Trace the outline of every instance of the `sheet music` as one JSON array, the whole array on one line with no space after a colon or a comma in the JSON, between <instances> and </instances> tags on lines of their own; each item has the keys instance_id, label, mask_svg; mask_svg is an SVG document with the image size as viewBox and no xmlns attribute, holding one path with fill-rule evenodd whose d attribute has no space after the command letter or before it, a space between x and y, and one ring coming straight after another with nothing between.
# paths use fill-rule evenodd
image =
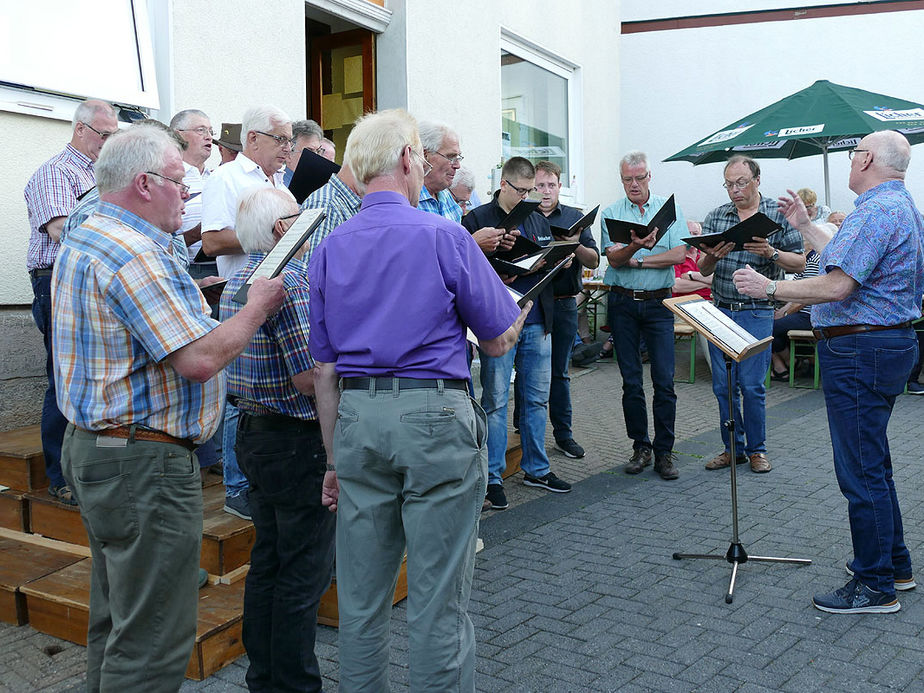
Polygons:
<instances>
[{"instance_id":1,"label":"sheet music","mask_svg":"<svg viewBox=\"0 0 924 693\"><path fill-rule=\"evenodd\" d=\"M676 307L693 318L707 329L720 341L730 349L739 354L750 345L759 340L731 320L710 302L703 300L701 301L691 301L677 304Z\"/></svg>"},{"instance_id":2,"label":"sheet music","mask_svg":"<svg viewBox=\"0 0 924 693\"><path fill-rule=\"evenodd\" d=\"M274 248L267 254L254 271L247 283L252 284L257 277L271 278L281 269L289 253L298 243L304 234L326 210L322 208L304 210L278 242Z\"/></svg>"}]
</instances>

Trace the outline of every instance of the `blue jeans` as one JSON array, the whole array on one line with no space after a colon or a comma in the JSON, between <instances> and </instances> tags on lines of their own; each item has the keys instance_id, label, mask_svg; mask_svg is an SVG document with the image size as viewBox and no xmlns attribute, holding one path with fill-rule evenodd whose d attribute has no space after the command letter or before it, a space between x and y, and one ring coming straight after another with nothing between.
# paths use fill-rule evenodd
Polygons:
<instances>
[{"instance_id":1,"label":"blue jeans","mask_svg":"<svg viewBox=\"0 0 924 693\"><path fill-rule=\"evenodd\" d=\"M32 307L32 314L38 328L42 334L46 353L46 373L48 385L43 399L41 421L41 436L45 469L51 487L59 487L65 484L60 462L62 441L68 421L57 406L52 344L50 276L33 276L31 280L34 296Z\"/></svg>"},{"instance_id":2,"label":"blue jeans","mask_svg":"<svg viewBox=\"0 0 924 693\"><path fill-rule=\"evenodd\" d=\"M239 416L239 410L227 401L224 408L222 438L223 483L225 487L226 497L234 497L239 495L248 488L248 481L238 465L235 448Z\"/></svg>"},{"instance_id":3,"label":"blue jeans","mask_svg":"<svg viewBox=\"0 0 924 693\"><path fill-rule=\"evenodd\" d=\"M521 382L519 400L522 453L521 466L526 474L539 478L549 473L549 462L545 449L546 414L551 376L551 339L540 322L525 325L516 344L502 357L490 357L480 350L482 395L482 406L487 416L488 428L488 446L489 484L502 484L502 473L506 466L507 434L507 413L511 374L515 363Z\"/></svg>"},{"instance_id":4,"label":"blue jeans","mask_svg":"<svg viewBox=\"0 0 924 693\"><path fill-rule=\"evenodd\" d=\"M318 609L321 598L330 585L334 554L335 515L321 505L321 488L326 466L326 457L319 429L293 421L274 430L251 430L252 425L270 417L254 417L241 413L237 435L238 460L250 483L249 502L256 534L245 587L242 638L250 660L246 681L250 691L322 691L322 681L317 659L314 652Z\"/></svg>"},{"instance_id":5,"label":"blue jeans","mask_svg":"<svg viewBox=\"0 0 924 693\"><path fill-rule=\"evenodd\" d=\"M656 455L668 453L672 450L675 437L676 395L673 388L674 362L673 314L657 299L637 301L625 295L610 291L608 295L608 319L623 383L622 405L628 437L634 441L633 449L652 448ZM648 418L643 385L643 370L640 351L642 338L647 346L653 390L652 410L654 425L654 442L648 436Z\"/></svg>"},{"instance_id":6,"label":"blue jeans","mask_svg":"<svg viewBox=\"0 0 924 693\"><path fill-rule=\"evenodd\" d=\"M818 351L833 451L835 471L840 489L847 500L854 555L852 567L858 579L872 589L894 594L894 574L911 574L911 559L904 542L902 520L892 474L892 464L887 437L887 428L896 396L902 392L908 375L918 358L917 341L911 328L841 336L819 342Z\"/></svg>"},{"instance_id":7,"label":"blue jeans","mask_svg":"<svg viewBox=\"0 0 924 693\"><path fill-rule=\"evenodd\" d=\"M766 429L765 380L771 358L771 349L765 349L757 354L741 362L732 364L733 398L736 455L766 453ZM735 311L718 309L756 338L761 339L771 336L773 328L773 309L769 308ZM721 424L729 420L727 378L724 353L710 343L710 354L712 369L713 390L718 402ZM720 428L725 451L731 451L728 429L722 424Z\"/></svg>"},{"instance_id":8,"label":"blue jeans","mask_svg":"<svg viewBox=\"0 0 924 693\"><path fill-rule=\"evenodd\" d=\"M577 311L575 298L556 299L551 337L551 380L548 407L555 440L560 441L572 439L572 407L571 403L569 365L577 331Z\"/></svg>"}]
</instances>

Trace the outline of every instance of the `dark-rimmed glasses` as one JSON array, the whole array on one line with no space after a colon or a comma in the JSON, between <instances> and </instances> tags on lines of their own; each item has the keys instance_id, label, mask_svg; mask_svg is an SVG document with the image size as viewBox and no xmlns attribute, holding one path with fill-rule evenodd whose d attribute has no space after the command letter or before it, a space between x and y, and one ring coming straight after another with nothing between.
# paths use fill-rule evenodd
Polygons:
<instances>
[{"instance_id":1,"label":"dark-rimmed glasses","mask_svg":"<svg viewBox=\"0 0 924 693\"><path fill-rule=\"evenodd\" d=\"M525 197L532 193L537 191L537 187L527 188L522 188L512 184L509 180L503 179L506 184L515 190L521 197Z\"/></svg>"},{"instance_id":2,"label":"dark-rimmed glasses","mask_svg":"<svg viewBox=\"0 0 924 693\"><path fill-rule=\"evenodd\" d=\"M99 136L101 140L105 141L107 139L118 131L118 130L111 132L103 132L96 130L93 126L88 123L84 122L83 124Z\"/></svg>"}]
</instances>

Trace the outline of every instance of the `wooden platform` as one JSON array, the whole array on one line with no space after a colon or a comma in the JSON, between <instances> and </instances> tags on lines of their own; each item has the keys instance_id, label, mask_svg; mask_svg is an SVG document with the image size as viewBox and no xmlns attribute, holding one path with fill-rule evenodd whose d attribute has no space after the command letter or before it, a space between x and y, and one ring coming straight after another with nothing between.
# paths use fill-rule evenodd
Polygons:
<instances>
[{"instance_id":1,"label":"wooden platform","mask_svg":"<svg viewBox=\"0 0 924 693\"><path fill-rule=\"evenodd\" d=\"M520 436L512 431L508 431L508 447L506 453L506 467L501 477L505 479L520 471L520 462L522 458L522 446L520 440Z\"/></svg>"},{"instance_id":2,"label":"wooden platform","mask_svg":"<svg viewBox=\"0 0 924 693\"><path fill-rule=\"evenodd\" d=\"M200 566L212 575L224 575L237 569L249 562L251 549L255 539L255 531L252 523L223 511L225 496L225 490L222 484L206 486L203 490L203 533Z\"/></svg>"},{"instance_id":3,"label":"wooden platform","mask_svg":"<svg viewBox=\"0 0 924 693\"><path fill-rule=\"evenodd\" d=\"M29 531L33 533L56 540L87 547L89 543L77 506L63 503L53 498L44 491L25 493L25 501L27 501L30 526Z\"/></svg>"},{"instance_id":4,"label":"wooden platform","mask_svg":"<svg viewBox=\"0 0 924 693\"><path fill-rule=\"evenodd\" d=\"M0 621L17 625L23 625L29 622L24 595L20 589L31 582L46 576L81 560L81 556L0 536Z\"/></svg>"},{"instance_id":5,"label":"wooden platform","mask_svg":"<svg viewBox=\"0 0 924 693\"><path fill-rule=\"evenodd\" d=\"M0 528L23 532L30 532L29 508L24 491L13 489L0 490Z\"/></svg>"},{"instance_id":6,"label":"wooden platform","mask_svg":"<svg viewBox=\"0 0 924 693\"><path fill-rule=\"evenodd\" d=\"M45 474L40 431L40 424L34 425L0 433L0 485L23 491L33 491L47 487L49 482Z\"/></svg>"}]
</instances>

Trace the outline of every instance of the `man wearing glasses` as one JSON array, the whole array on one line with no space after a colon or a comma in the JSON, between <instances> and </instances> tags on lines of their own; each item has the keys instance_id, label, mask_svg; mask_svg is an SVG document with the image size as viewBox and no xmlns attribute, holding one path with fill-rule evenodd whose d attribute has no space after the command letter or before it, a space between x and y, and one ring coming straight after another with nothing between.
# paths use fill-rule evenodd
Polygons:
<instances>
[{"instance_id":1,"label":"man wearing glasses","mask_svg":"<svg viewBox=\"0 0 924 693\"><path fill-rule=\"evenodd\" d=\"M732 278L735 271L749 266L769 280L783 279L785 272L798 273L805 267L802 238L783 216L776 202L759 194L760 167L751 157L737 155L729 159L724 170L724 186L731 201L710 212L703 223L703 235L723 232L760 212L781 225L782 229L765 238L756 237L739 252L730 241L704 250L698 262L701 273L706 276L714 274L712 289L713 301L719 309L756 338L761 339L772 335L774 304L772 294L752 297L737 291ZM765 398L765 379L770 363L771 353L769 349L732 366L732 377L735 381L734 412L737 460L731 461L729 433L725 425L720 427L725 450L705 465L706 470L724 469L732 463L741 464L749 462L752 473L767 473L773 468L766 455ZM717 399L721 422L729 421L726 368L712 367L713 389ZM723 364L724 354L716 347L710 344L710 359L713 364Z\"/></svg>"},{"instance_id":2,"label":"man wearing glasses","mask_svg":"<svg viewBox=\"0 0 924 693\"><path fill-rule=\"evenodd\" d=\"M458 135L444 124L424 120L419 127L420 135L425 157L431 168L425 177L418 203L418 209L438 214L460 224L462 216L462 209L455 201L449 191L455 174L464 158L461 154Z\"/></svg>"},{"instance_id":3,"label":"man wearing glasses","mask_svg":"<svg viewBox=\"0 0 924 693\"><path fill-rule=\"evenodd\" d=\"M288 156L284 172L283 182L288 188L299 160L304 149L308 149L317 154L324 156L326 150L323 145L324 135L323 130L319 124L313 120L308 119L292 122L292 136L294 144Z\"/></svg>"},{"instance_id":4,"label":"man wearing glasses","mask_svg":"<svg viewBox=\"0 0 924 693\"><path fill-rule=\"evenodd\" d=\"M685 256L685 246L681 239L687 227L682 212L676 206L676 220L657 241L658 228L642 239L632 234L632 244L617 244L610 240L604 219L611 218L647 225L668 199L649 192L651 173L646 154L637 150L625 155L620 163L620 173L626 197L605 209L601 216L603 248L608 262L604 282L608 287L608 319L623 383L622 405L628 438L633 439L633 454L623 470L629 474L638 474L654 460L654 469L665 481L679 478L672 454L676 408L676 397L673 387L674 363L673 314L662 304L662 300L670 297L674 279L673 266L682 262ZM650 373L654 392L652 402L654 439L649 438L640 343L644 340L650 359Z\"/></svg>"},{"instance_id":5,"label":"man wearing glasses","mask_svg":"<svg viewBox=\"0 0 924 693\"><path fill-rule=\"evenodd\" d=\"M511 374L515 364L520 383L519 420L523 452L521 464L525 474L523 484L558 493L570 492L571 485L557 477L550 469L550 463L545 448L545 435L551 375L551 335L554 312L554 295L551 285L542 292L527 316L525 325L514 347L502 356L491 356L479 348L483 406L488 418L488 453L489 473L486 502L492 509L502 510L509 507L501 480L506 464L508 418L507 414ZM473 234L479 229L496 227L521 200L535 190L535 167L524 157L513 157L504 164L501 173L501 186L491 201L473 210L463 217L462 224ZM547 245L552 239L549 223L543 215L533 211L520 226L519 233L540 245ZM510 284L513 289L525 293L541 280L541 272L518 276Z\"/></svg>"},{"instance_id":6,"label":"man wearing glasses","mask_svg":"<svg viewBox=\"0 0 924 693\"><path fill-rule=\"evenodd\" d=\"M242 116L242 152L235 160L221 166L208 178L202 193L202 248L207 255L216 256L219 275L228 278L233 277L248 261L235 234L237 205L240 194L250 187L267 187L284 188L282 171L292 148L292 120L275 106L265 105L251 108ZM248 483L238 466L234 451L238 415L235 407L228 403L225 408L225 420L222 436L222 450L226 499L224 510L245 520L251 519L247 495Z\"/></svg>"},{"instance_id":7,"label":"man wearing glasses","mask_svg":"<svg viewBox=\"0 0 924 693\"><path fill-rule=\"evenodd\" d=\"M118 130L117 114L109 104L98 100L87 100L79 105L74 114L71 140L62 151L41 165L29 180L24 190L30 225L30 236L27 255L27 266L34 294L32 313L39 330L42 334L46 352L46 372L48 384L42 406L41 433L45 470L50 483L49 494L58 500L71 505L75 503L71 490L63 478L60 464L61 444L67 422L58 408L53 367L50 284L53 268L59 248L59 240L68 215L78 205L78 198L95 186L94 164L106 139Z\"/></svg>"}]
</instances>

